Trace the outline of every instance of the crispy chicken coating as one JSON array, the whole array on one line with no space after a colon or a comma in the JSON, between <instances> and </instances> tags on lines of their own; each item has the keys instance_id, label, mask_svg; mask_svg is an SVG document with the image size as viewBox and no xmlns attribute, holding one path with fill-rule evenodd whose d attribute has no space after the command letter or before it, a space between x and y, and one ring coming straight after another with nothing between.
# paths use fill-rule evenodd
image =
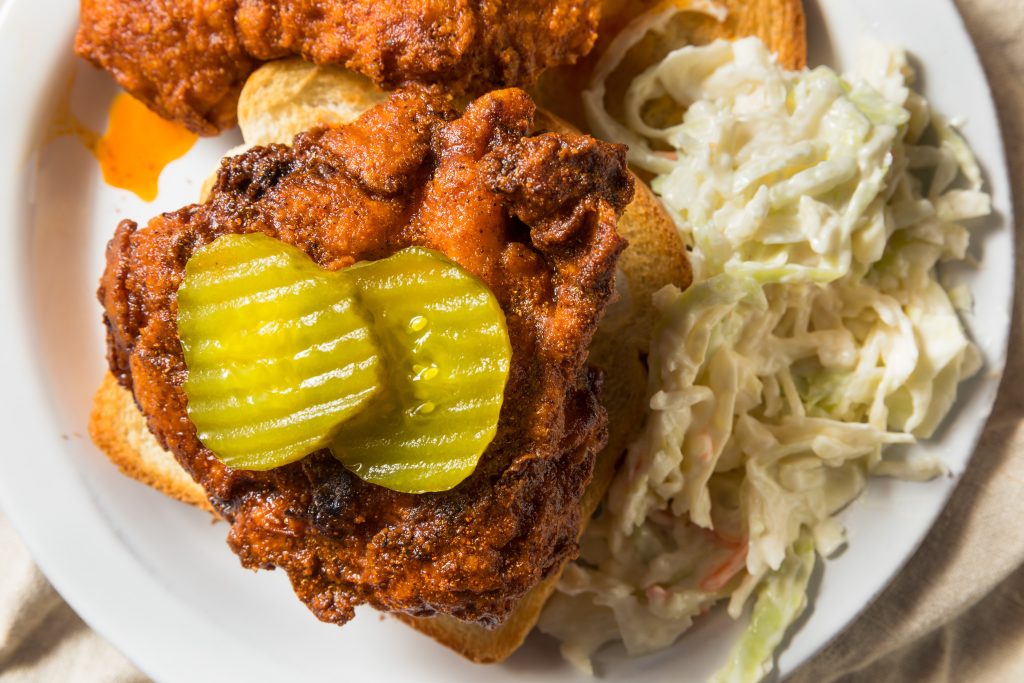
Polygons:
<instances>
[{"instance_id":1,"label":"crispy chicken coating","mask_svg":"<svg viewBox=\"0 0 1024 683\"><path fill-rule=\"evenodd\" d=\"M247 77L261 62L297 55L320 64L339 64L363 73L385 88L412 82L445 85L451 92L478 94L497 87L528 85L547 67L571 62L589 51L595 39L600 0L196 0L81 0L81 20L76 42L76 52L112 74L121 86L166 118L180 121L197 133L211 135L234 124L236 100Z\"/></svg>"},{"instance_id":2,"label":"crispy chicken coating","mask_svg":"<svg viewBox=\"0 0 1024 683\"><path fill-rule=\"evenodd\" d=\"M526 93L515 89L493 92L473 102L459 118L445 99L418 89L399 92L349 126L314 130L298 136L293 146L258 147L224 161L209 201L153 218L144 230L124 220L110 243L99 295L105 310L111 371L133 393L156 438L207 491L214 506L230 522L229 543L247 568L284 568L301 600L322 620L343 624L359 603L415 615L442 613L489 626L502 622L522 595L576 554L580 500L606 436L606 415L598 400L599 377L586 366L587 348L613 289L616 262L625 243L616 233L617 218L634 193L623 147L580 136L531 132L534 107ZM187 372L176 327L176 292L191 253L222 234L260 231L299 247L324 268L336 269L415 245L441 250L490 286L506 315L513 356L497 433L473 475L451 491L419 495L403 494L360 481L326 451L266 473L228 469L198 442L182 388Z\"/></svg>"}]
</instances>

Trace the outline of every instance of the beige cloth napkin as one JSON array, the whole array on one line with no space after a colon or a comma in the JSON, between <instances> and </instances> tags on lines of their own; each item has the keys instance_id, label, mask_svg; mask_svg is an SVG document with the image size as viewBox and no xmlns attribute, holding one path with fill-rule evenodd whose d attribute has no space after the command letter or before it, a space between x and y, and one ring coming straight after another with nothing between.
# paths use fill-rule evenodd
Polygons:
<instances>
[{"instance_id":1,"label":"beige cloth napkin","mask_svg":"<svg viewBox=\"0 0 1024 683\"><path fill-rule=\"evenodd\" d=\"M970 468L926 542L889 588L847 630L791 677L792 683L912 681L943 683L1024 681L1024 329L1020 318L1024 295L1018 299L1006 376L994 413ZM113 682L146 681L146 677L75 615L46 582L4 518L0 515L0 683L38 681ZM1018 255L1024 240L1024 0L959 0L959 5L982 58L998 104L1018 210ZM1017 273L1017 291L1024 294L1024 270Z\"/></svg>"}]
</instances>

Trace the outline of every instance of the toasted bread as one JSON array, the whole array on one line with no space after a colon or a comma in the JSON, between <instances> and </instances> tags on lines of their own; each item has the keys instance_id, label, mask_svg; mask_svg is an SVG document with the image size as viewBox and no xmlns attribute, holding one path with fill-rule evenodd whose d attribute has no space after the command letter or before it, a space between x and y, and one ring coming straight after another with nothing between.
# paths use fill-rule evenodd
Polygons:
<instances>
[{"instance_id":1,"label":"toasted bread","mask_svg":"<svg viewBox=\"0 0 1024 683\"><path fill-rule=\"evenodd\" d=\"M590 363L605 370L604 401L609 414L609 439L595 466L594 475L580 506L584 520L590 518L606 491L620 457L644 416L647 373L642 360L655 318L650 295L668 283L685 288L692 278L686 253L669 216L647 187L638 179L636 197L623 214L618 230L631 243L620 260L619 288L623 301L615 305L591 346ZM239 102L239 123L247 144L289 143L296 133L322 123L346 123L382 98L371 83L338 68L313 66L295 59L269 63L250 76ZM204 492L152 437L130 393L108 374L96 395L89 429L94 441L125 474L180 500L213 512ZM680 22L670 37L676 43L706 43L718 37L761 36L787 67L801 67L805 61L804 20L800 0L727 0L720 3L731 10L728 20L720 23L706 16L693 15ZM397 615L405 622L475 662L498 662L509 656L527 637L559 578L556 572L525 596L511 616L499 628L489 629L445 616L422 618ZM581 89L594 62L584 62L574 69L561 69L544 79L535 92L541 102L585 126L580 111L571 104L579 98L565 95ZM539 111L536 128L564 132L574 128L553 113ZM641 59L655 60L665 46L653 40L628 67L636 70ZM622 0L605 0L609 8L622 10ZM568 89L566 79L575 79Z\"/></svg>"},{"instance_id":2,"label":"toasted bread","mask_svg":"<svg viewBox=\"0 0 1024 683\"><path fill-rule=\"evenodd\" d=\"M154 488L168 496L213 513L214 509L208 500L205 490L181 468L171 453L160 446L149 430L142 414L139 410L130 391L119 385L114 376L108 371L95 395L89 423L91 439L124 474Z\"/></svg>"}]
</instances>

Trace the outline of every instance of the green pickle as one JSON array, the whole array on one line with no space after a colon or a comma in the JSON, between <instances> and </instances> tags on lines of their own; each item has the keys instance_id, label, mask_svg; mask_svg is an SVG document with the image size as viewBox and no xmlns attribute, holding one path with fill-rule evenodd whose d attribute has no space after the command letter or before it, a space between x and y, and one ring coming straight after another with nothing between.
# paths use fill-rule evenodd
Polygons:
<instances>
[{"instance_id":1,"label":"green pickle","mask_svg":"<svg viewBox=\"0 0 1024 683\"><path fill-rule=\"evenodd\" d=\"M319 268L301 250L261 234L223 236L197 251L186 265L184 280L178 291L178 328L189 373L183 389L188 397L188 412L201 442L230 467L263 471L287 464L328 445L339 424L362 409L383 388L383 362L369 315L354 298L351 278Z\"/></svg>"},{"instance_id":2,"label":"green pickle","mask_svg":"<svg viewBox=\"0 0 1024 683\"><path fill-rule=\"evenodd\" d=\"M360 263L341 272L324 271L299 249L261 234L227 235L198 250L188 262L178 296L178 328L189 373L185 385L189 415L203 444L229 467L264 471L293 462L325 446L349 469L364 480L398 491L417 493L450 489L470 475L496 432L512 355L504 315L493 295L482 282L439 253L413 246L380 261Z\"/></svg>"},{"instance_id":3,"label":"green pickle","mask_svg":"<svg viewBox=\"0 0 1024 683\"><path fill-rule=\"evenodd\" d=\"M380 261L358 264L347 271L357 283L360 301L371 312L386 361L387 380L384 392L374 402L371 408L341 426L330 446L335 456L361 479L399 491L418 493L449 490L470 475L496 431L512 354L503 311L486 285L441 254L413 246Z\"/></svg>"}]
</instances>

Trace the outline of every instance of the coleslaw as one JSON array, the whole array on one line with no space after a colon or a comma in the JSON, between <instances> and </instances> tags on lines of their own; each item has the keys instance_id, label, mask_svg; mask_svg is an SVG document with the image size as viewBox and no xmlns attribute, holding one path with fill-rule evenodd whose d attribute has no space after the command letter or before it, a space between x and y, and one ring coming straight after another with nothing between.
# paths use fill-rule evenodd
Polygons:
<instances>
[{"instance_id":1,"label":"coleslaw","mask_svg":"<svg viewBox=\"0 0 1024 683\"><path fill-rule=\"evenodd\" d=\"M668 286L654 296L660 320L649 346L650 407L644 429L630 447L601 509L582 537L580 559L567 567L540 621L541 629L560 638L566 659L591 672L590 656L607 642L622 641L630 654L648 653L672 644L699 615L723 600L734 619L750 608L751 623L714 680L754 682L771 670L774 650L803 609L815 554L828 557L845 544L844 529L834 515L860 494L870 474L926 480L945 472L940 461L887 448L930 436L954 403L959 382L979 369L980 359L935 271L938 262L965 259L969 233L963 222L991 212L979 168L964 140L909 87L914 78L903 51L870 47L856 72L842 77L825 66L793 73L780 67L757 38L677 49L631 81L621 121L608 114L602 83L633 41L665 25L661 14L629 27L609 49L584 100L592 128L604 138L628 143L631 164L655 175L652 187L666 205L691 251L696 280L686 292ZM668 99L685 112L677 123L653 124L651 107ZM959 305L969 305L969 296L957 290Z\"/></svg>"}]
</instances>

